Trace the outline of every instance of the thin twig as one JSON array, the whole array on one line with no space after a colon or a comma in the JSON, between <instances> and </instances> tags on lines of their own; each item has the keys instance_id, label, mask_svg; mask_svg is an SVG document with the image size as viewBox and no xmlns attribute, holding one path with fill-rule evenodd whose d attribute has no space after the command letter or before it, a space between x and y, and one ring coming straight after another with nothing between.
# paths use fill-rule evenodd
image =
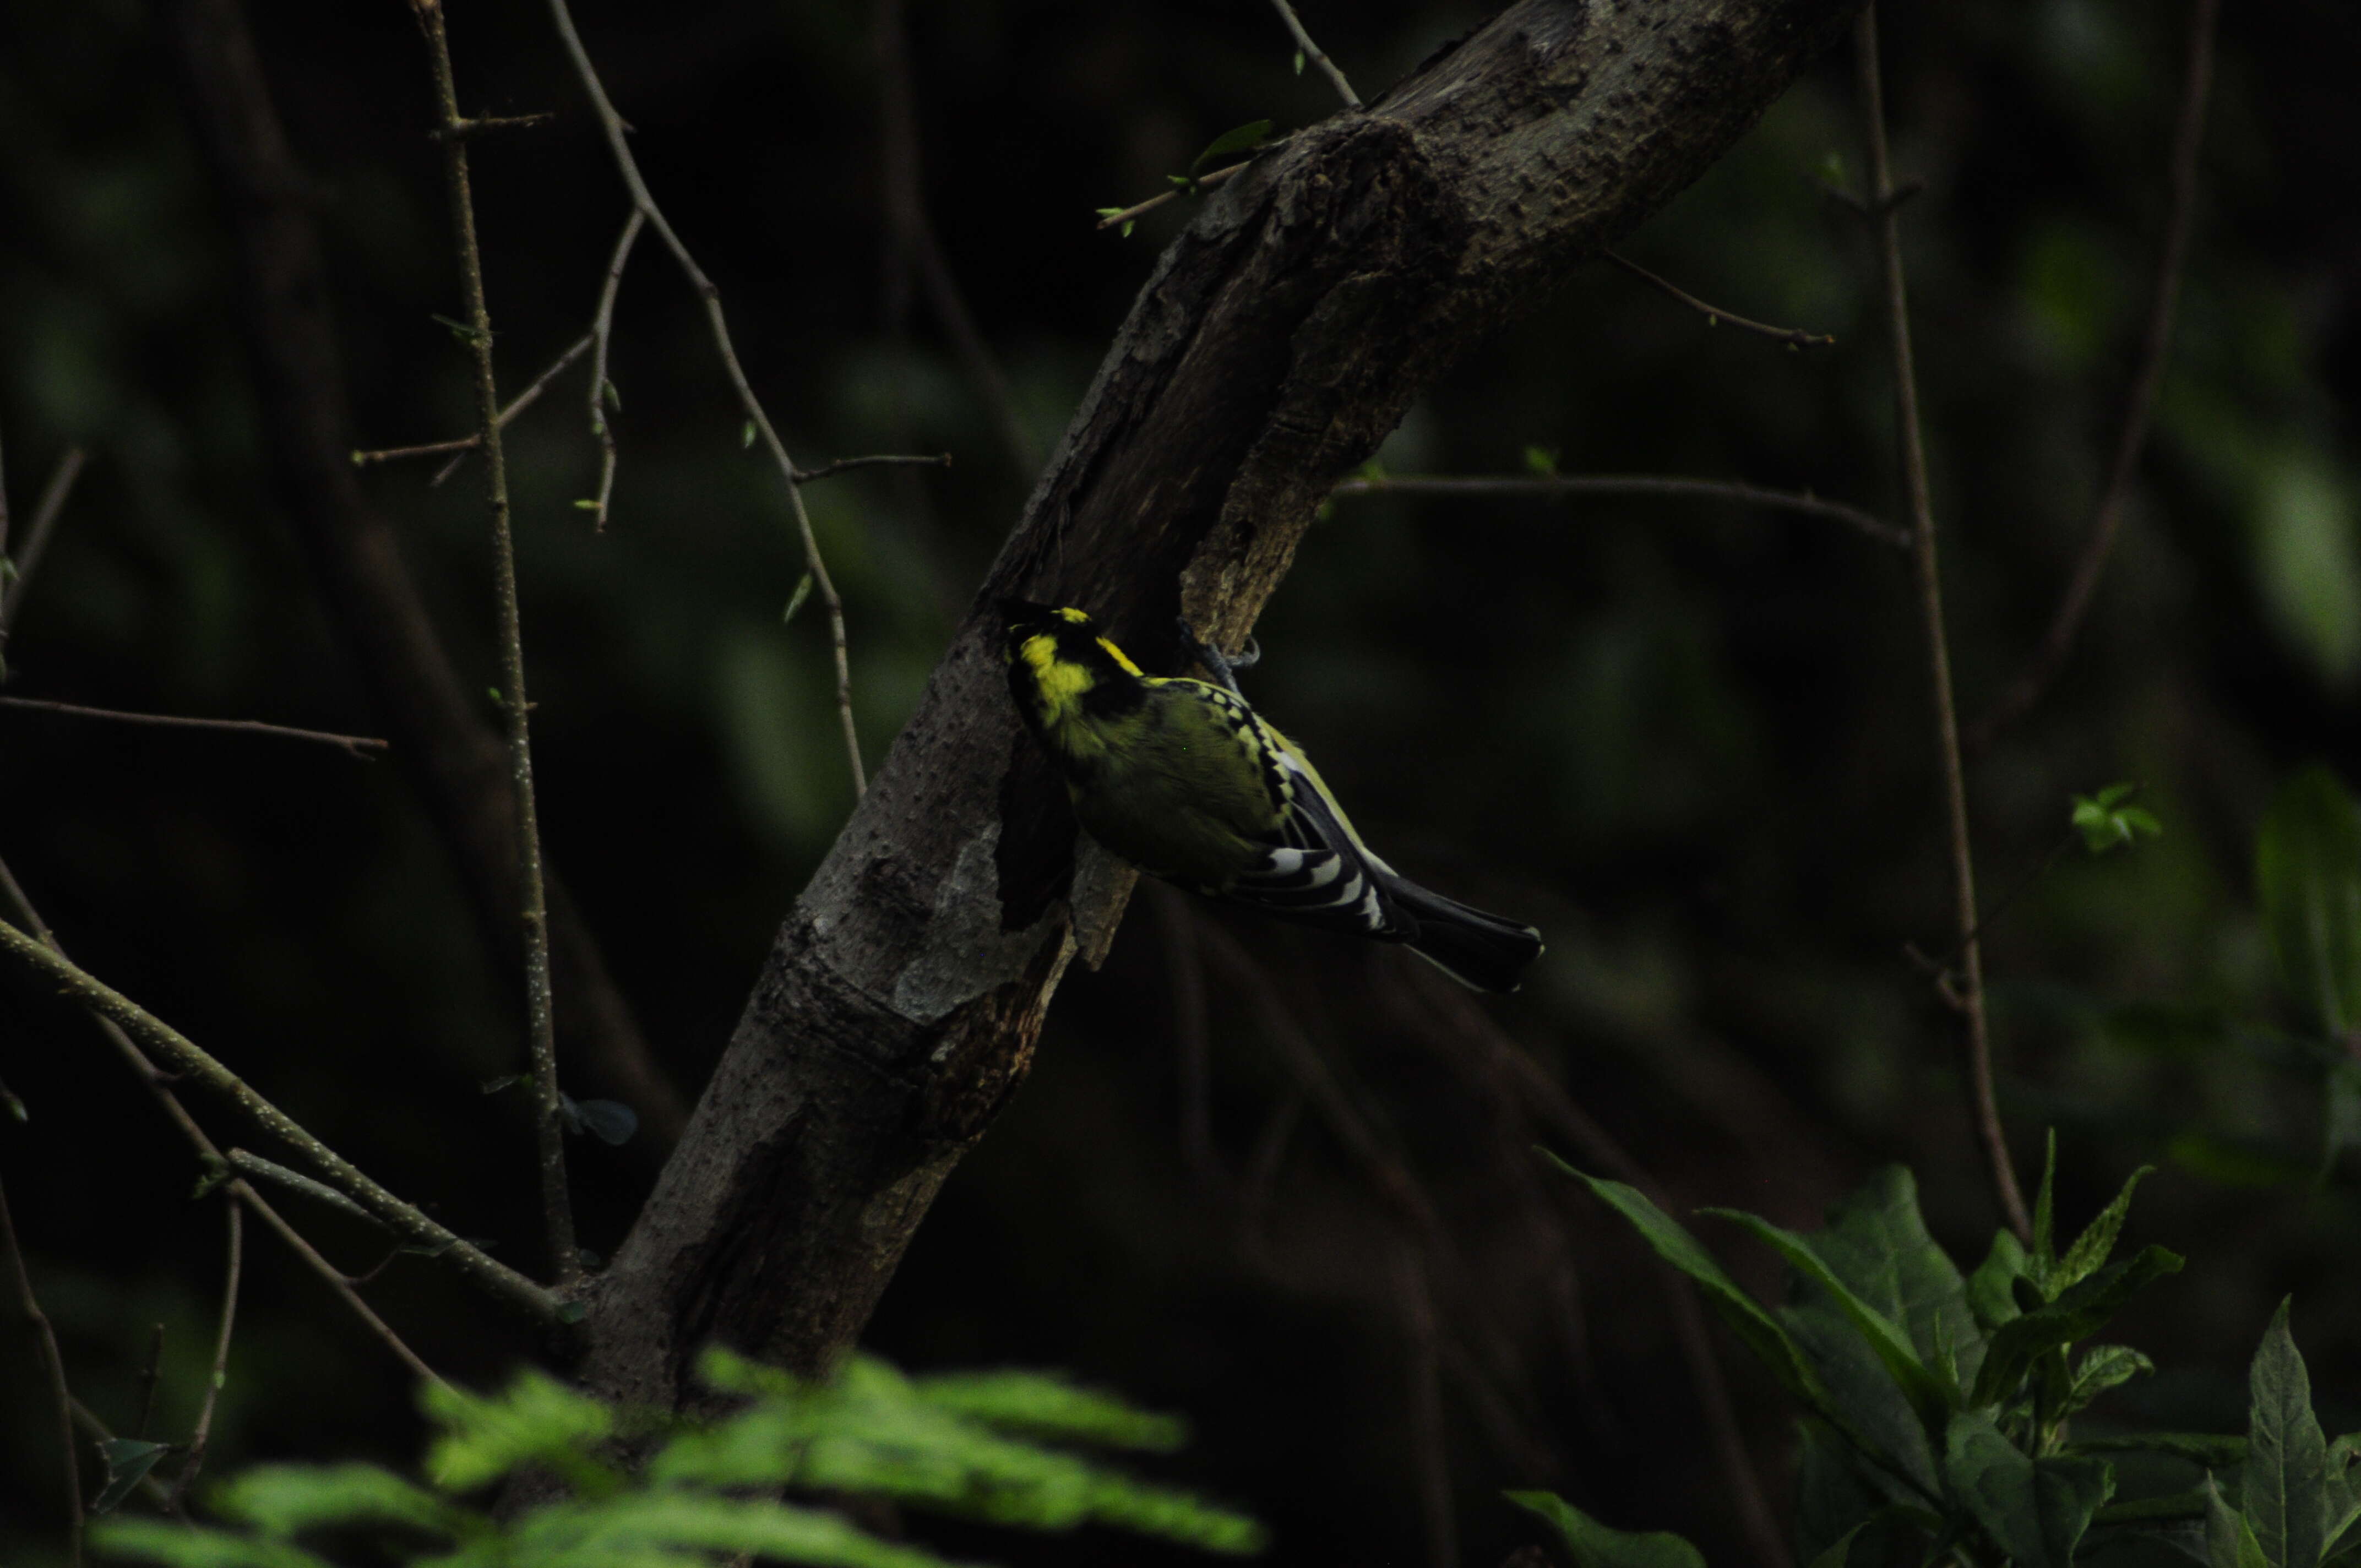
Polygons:
<instances>
[{"instance_id":1,"label":"thin twig","mask_svg":"<svg viewBox=\"0 0 2361 1568\"><path fill-rule=\"evenodd\" d=\"M1318 46L1309 35L1288 0L1271 1L1305 60L1317 66L1328 78L1348 108L1360 109L1364 104L1340 69Z\"/></svg>"},{"instance_id":2,"label":"thin twig","mask_svg":"<svg viewBox=\"0 0 2361 1568\"><path fill-rule=\"evenodd\" d=\"M2122 521L2164 373L2191 233L2198 184L2198 162L2211 84L2220 0L2194 0L2170 163L2169 214L2135 375L2127 389L2109 472L2082 551L2039 647L1990 712L1970 728L1965 742L1970 755L1981 755L1999 734L2028 712L2062 671L2084 621Z\"/></svg>"},{"instance_id":3,"label":"thin twig","mask_svg":"<svg viewBox=\"0 0 2361 1568\"><path fill-rule=\"evenodd\" d=\"M444 161L467 319L466 345L472 356L480 445L485 460L485 499L490 518L503 671L502 701L516 817L524 943L529 1053L535 1099L536 1151L545 1241L558 1290L570 1293L583 1274L567 1179L563 1101L557 1077L546 894L539 831L517 576L490 325L476 227L463 115L459 110L441 0L412 0L427 45L443 138Z\"/></svg>"},{"instance_id":4,"label":"thin twig","mask_svg":"<svg viewBox=\"0 0 2361 1568\"><path fill-rule=\"evenodd\" d=\"M1101 230L1126 224L1186 194L1197 193L1225 182L1249 166L1253 159L1249 159L1194 177L1189 189L1172 188L1132 206L1104 214L1095 226ZM1258 150L1267 151L1278 144L1274 142Z\"/></svg>"},{"instance_id":5,"label":"thin twig","mask_svg":"<svg viewBox=\"0 0 2361 1568\"><path fill-rule=\"evenodd\" d=\"M430 479L430 487L439 487L482 442L479 432L463 437L395 448L353 451L350 461L357 467L415 457L446 455L451 459ZM588 334L570 345L498 415L502 429L539 399L554 379L575 363L593 345Z\"/></svg>"},{"instance_id":6,"label":"thin twig","mask_svg":"<svg viewBox=\"0 0 2361 1568\"><path fill-rule=\"evenodd\" d=\"M1411 1350L1405 1358L1414 1469L1426 1535L1429 1568L1455 1568L1459 1560L1443 1424L1436 1314L1431 1287L1415 1247L1406 1242L1395 1248L1394 1269L1396 1293Z\"/></svg>"},{"instance_id":7,"label":"thin twig","mask_svg":"<svg viewBox=\"0 0 2361 1568\"><path fill-rule=\"evenodd\" d=\"M1773 489L1744 483L1651 476L1537 475L1488 477L1387 477L1347 479L1330 492L1336 497L1384 494L1423 496L1540 496L1604 495L1694 497L1754 505L1841 521L1882 543L1905 551L1913 546L1909 532L1862 510L1810 494Z\"/></svg>"},{"instance_id":8,"label":"thin twig","mask_svg":"<svg viewBox=\"0 0 2361 1568\"><path fill-rule=\"evenodd\" d=\"M825 564L796 478L797 469L748 381L730 334L718 287L707 276L654 202L627 141L628 127L609 97L576 27L566 0L549 0L552 17L578 80L597 114L618 170L637 209L656 231L702 301L716 349L747 418L754 424L785 482L807 565L829 618L833 643L839 716L857 798L865 794L866 778L852 712L850 670L842 601Z\"/></svg>"},{"instance_id":9,"label":"thin twig","mask_svg":"<svg viewBox=\"0 0 2361 1568\"><path fill-rule=\"evenodd\" d=\"M609 258L589 334L595 348L587 400L591 433L600 447L600 471L594 509L594 532L603 532L608 524L618 453L607 410L609 381L608 369L614 309L631 252L645 224L645 214L634 206L622 228Z\"/></svg>"},{"instance_id":10,"label":"thin twig","mask_svg":"<svg viewBox=\"0 0 2361 1568\"><path fill-rule=\"evenodd\" d=\"M377 1217L333 1187L238 1147L232 1147L226 1154L227 1164L246 1177L269 1181L382 1228Z\"/></svg>"},{"instance_id":11,"label":"thin twig","mask_svg":"<svg viewBox=\"0 0 2361 1568\"><path fill-rule=\"evenodd\" d=\"M14 560L14 576L0 595L0 639L4 639L15 618L31 577L45 553L61 512L86 462L86 454L79 447L70 447L62 455L44 490L27 531L23 550Z\"/></svg>"},{"instance_id":12,"label":"thin twig","mask_svg":"<svg viewBox=\"0 0 2361 1568\"><path fill-rule=\"evenodd\" d=\"M159 1321L152 1324L150 1347L140 1381L139 1415L132 1434L135 1439L145 1440L152 1420L156 1395L160 1379L161 1363L165 1341L165 1325Z\"/></svg>"},{"instance_id":13,"label":"thin twig","mask_svg":"<svg viewBox=\"0 0 2361 1568\"><path fill-rule=\"evenodd\" d=\"M950 453L936 455L873 455L834 460L815 469L796 471L797 484L808 484L847 471L880 466L951 467L954 460Z\"/></svg>"},{"instance_id":14,"label":"thin twig","mask_svg":"<svg viewBox=\"0 0 2361 1568\"><path fill-rule=\"evenodd\" d=\"M1960 997L1966 1024L1970 1110L2002 1219L2023 1240L2030 1239L2031 1224L2005 1142L1994 1092L1980 944L1974 936L1979 922L1963 759L1956 714L1939 577L1937 540L1916 388L1905 279L1885 127L1874 3L1860 13L1855 25L1856 62L1894 378L1897 434L1915 542L1914 562L1930 668L1933 715L1942 769L1956 918L1962 962Z\"/></svg>"},{"instance_id":15,"label":"thin twig","mask_svg":"<svg viewBox=\"0 0 2361 1568\"><path fill-rule=\"evenodd\" d=\"M258 734L330 744L363 761L375 761L371 753L388 750L390 743L382 739L313 730L252 720L235 720L141 713L17 696L0 696L0 707L44 712L150 727Z\"/></svg>"},{"instance_id":16,"label":"thin twig","mask_svg":"<svg viewBox=\"0 0 2361 1568\"><path fill-rule=\"evenodd\" d=\"M415 1375L439 1385L444 1383L357 1294L346 1277L325 1260L241 1178L231 1182L228 1190L263 1219ZM85 1002L86 1012L160 1110L195 1150L202 1161L220 1162L222 1151L181 1102L170 1083L114 1017ZM48 951L65 960L65 950L15 878L5 859L0 859L0 892Z\"/></svg>"},{"instance_id":17,"label":"thin twig","mask_svg":"<svg viewBox=\"0 0 2361 1568\"><path fill-rule=\"evenodd\" d=\"M225 1286L213 1362L198 1415L187 1448L187 1458L170 1489L168 1508L175 1514L181 1514L186 1497L203 1464L219 1395L225 1383L227 1364L237 1309L243 1261L244 1205L234 1199L226 1202L227 1248Z\"/></svg>"},{"instance_id":18,"label":"thin twig","mask_svg":"<svg viewBox=\"0 0 2361 1568\"><path fill-rule=\"evenodd\" d=\"M134 1041L165 1059L176 1072L211 1090L247 1122L300 1150L321 1175L365 1208L388 1229L437 1254L478 1287L545 1325L564 1321L566 1313L560 1298L482 1252L376 1182L303 1128L208 1053L128 999L76 966L50 943L29 935L13 924L0 920L0 953L48 979L76 1002L113 1021ZM142 1055L141 1064L152 1080L154 1070ZM207 1139L206 1151L222 1158Z\"/></svg>"},{"instance_id":19,"label":"thin twig","mask_svg":"<svg viewBox=\"0 0 2361 1568\"><path fill-rule=\"evenodd\" d=\"M5 1186L0 1186L0 1261L4 1261L21 1315L38 1341L55 1414L70 1562L78 1568L82 1560L83 1511L79 1465L72 1427L72 1402L65 1380L63 1365L54 1330L34 1292L7 1205Z\"/></svg>"},{"instance_id":20,"label":"thin twig","mask_svg":"<svg viewBox=\"0 0 2361 1568\"><path fill-rule=\"evenodd\" d=\"M1745 318L1704 301L1609 248L1599 253L1609 262L1707 317L1709 325L1723 323L1783 342L1792 350L1802 347L1833 345L1837 340L1833 335L1776 326Z\"/></svg>"}]
</instances>

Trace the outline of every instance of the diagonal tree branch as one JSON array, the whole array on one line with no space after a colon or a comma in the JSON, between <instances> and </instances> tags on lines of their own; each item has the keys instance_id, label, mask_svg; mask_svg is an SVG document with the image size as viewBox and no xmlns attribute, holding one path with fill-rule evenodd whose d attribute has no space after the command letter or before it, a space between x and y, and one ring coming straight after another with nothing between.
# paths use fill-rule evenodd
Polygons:
<instances>
[{"instance_id":1,"label":"diagonal tree branch","mask_svg":"<svg viewBox=\"0 0 2361 1568\"><path fill-rule=\"evenodd\" d=\"M302 193L310 188L279 123L240 0L166 0L167 40L183 81L199 148L221 193L239 267L242 323L251 351L265 443L287 514L334 622L353 657L387 737L456 867L499 970L521 974L522 942L514 911L522 906L512 798L501 742L480 714L482 681L462 681L434 629L387 519L368 503L352 466L349 406L328 307L332 296L313 217ZM686 1124L686 1104L658 1065L579 910L553 870L549 915L560 1057L577 1061L597 1090L639 1110L646 1155L660 1158Z\"/></svg>"},{"instance_id":2,"label":"diagonal tree branch","mask_svg":"<svg viewBox=\"0 0 2361 1568\"><path fill-rule=\"evenodd\" d=\"M1002 595L1084 606L1151 669L1176 662L1178 616L1220 644L1235 645L1279 580L1316 510L1463 345L1510 321L1704 171L1843 26L1851 0L1677 0L1622 12L1568 0L1522 0L1366 107L1306 130L1228 180L1159 259L1027 509L877 778L785 924L680 1149L592 1296L584 1376L600 1393L666 1407L694 1402L693 1356L717 1340L800 1368L818 1368L856 1337L939 1186L1026 1075L1043 1010L1071 958L1096 961L1121 915L1131 879L1080 840L1062 793L1006 701L994 603Z\"/></svg>"}]
</instances>

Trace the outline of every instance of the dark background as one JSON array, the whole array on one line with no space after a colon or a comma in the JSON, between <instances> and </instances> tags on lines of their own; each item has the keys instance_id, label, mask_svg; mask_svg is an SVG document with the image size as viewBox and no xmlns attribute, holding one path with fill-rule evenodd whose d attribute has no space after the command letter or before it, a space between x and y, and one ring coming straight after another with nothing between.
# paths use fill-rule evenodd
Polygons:
<instances>
[{"instance_id":1,"label":"dark background","mask_svg":"<svg viewBox=\"0 0 2361 1568\"><path fill-rule=\"evenodd\" d=\"M1344 499L1312 535L1261 626L1252 695L1318 757L1373 842L1453 894L1532 919L1551 951L1522 994L1488 1012L1683 1201L1807 1223L1852 1179L1895 1159L1916 1168L1937 1234L1970 1262L1994 1222L1965 1130L1952 1024L1902 947L1948 944L1948 880L1916 603L1902 556L1823 521L1712 502ZM868 1341L920 1368L1010 1362L1061 1367L1187 1415L1196 1440L1162 1468L1265 1518L1302 1564L1425 1562L1416 1393L1420 1267L1439 1271L1442 1424L1457 1531L1472 1564L1538 1533L1497 1499L1504 1486L1555 1486L1624 1528L1681 1528L1719 1562L1746 1560L1662 1294L1619 1228L1532 1174L1524 1134L1478 1075L1438 1046L1415 966L1393 952L1144 896L1104 968L1061 991L1031 1081L956 1176L889 1292ZM2058 1129L2063 1212L2078 1226L2137 1163L2160 1166L2129 1233L2190 1254L2121 1329L2168 1368L2106 1407L2110 1420L2239 1428L2246 1362L2277 1298L2292 1292L2332 1433L2361 1425L2361 1223L2351 1166L2319 1181L2318 1084L2233 1025L2287 1024L2249 872L2255 826L2271 787L2324 758L2349 773L2361 690L2361 19L2334 0L2228 6L2184 307L2153 442L2092 622L2063 680L1971 784L1987 904L2037 866L2078 793L2136 780L2166 829L2133 853L2075 855L2043 878L1992 929L2003 1104L2028 1182ZM93 458L7 651L11 692L368 732L372 719L267 483L231 257L150 10L137 0L0 5L0 434L19 527L64 446ZM775 927L849 806L822 616L780 614L802 568L774 473L741 422L678 273L644 242L622 290L615 523L602 537L568 504L596 483L581 370L511 428L544 824L566 876L673 1078L691 1092L717 1056ZM517 1069L520 1011L399 773L324 748L0 712L0 850L82 963L211 1048L354 1159L517 1263L534 1257L530 1141L514 1100L478 1082ZM1907 7L1885 18L1899 174L1925 181L1904 223L1962 708L1980 713L2045 625L2088 523L2149 286L2187 6L2081 0ZM807 493L843 589L862 734L873 766L1012 520L1032 476L1009 453L923 300L896 302L884 258L873 17L863 5L584 1L577 13L653 187L732 311L749 371L802 462L873 450L951 451L950 472L861 474ZM1835 348L1797 353L1703 319L1601 263L1458 367L1414 411L1382 457L1391 472L1510 473L1539 445L1567 472L1692 474L1817 490L1895 516L1890 379L1866 236L1819 188L1861 168L1850 61L1839 49L1626 249L1744 314L1835 333ZM911 18L927 197L948 254L1038 452L1060 430L1183 203L1125 240L1093 229L1232 125L1269 115L1284 129L1332 112L1255 0L1131 6L917 1ZM88 1025L19 975L0 977L0 1073L32 1110L0 1129L0 1164L75 1390L119 1428L155 1321L168 1325L159 1429L178 1435L205 1374L222 1259L220 1204L191 1201L194 1164ZM274 93L315 179L357 424L369 444L459 433L471 418L423 52L405 7L281 3L253 8ZM585 326L625 203L537 5L460 5L453 21L462 98L473 111L560 110L555 125L478 144L476 169L503 381L520 388ZM382 1348L258 1230L213 1461L415 1453L409 1389ZM498 680L480 499L472 469L438 490L417 464L369 470L469 681ZM430 1363L458 1379L489 1380L533 1347L428 1264L397 1261L368 1292ZM28 1341L0 1329L0 1560L42 1562L51 1463ZM1312 5L1306 20L1366 94L1484 14L1437 5ZM586 1245L618 1241L651 1175L645 1151L577 1146ZM1737 1402L1775 1499L1784 1499L1790 1411L1731 1358ZM1012 1562L1166 1561L1110 1541L943 1538ZM299 1199L285 1205L346 1266L372 1263L378 1244ZM1180 1018L1202 997L1211 1066L1202 1100L1183 1090ZM1431 1193L1445 1244L1404 1223L1400 1176ZM1743 1278L1776 1288L1765 1256L1725 1246ZM1308 1049L1339 1086L1306 1106Z\"/></svg>"}]
</instances>

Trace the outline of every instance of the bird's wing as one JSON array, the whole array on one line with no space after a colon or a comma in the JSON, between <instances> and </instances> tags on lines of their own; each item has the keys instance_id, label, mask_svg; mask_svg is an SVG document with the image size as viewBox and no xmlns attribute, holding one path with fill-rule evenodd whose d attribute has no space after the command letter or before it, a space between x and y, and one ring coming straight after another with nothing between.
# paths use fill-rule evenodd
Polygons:
<instances>
[{"instance_id":1,"label":"bird's wing","mask_svg":"<svg viewBox=\"0 0 2361 1568\"><path fill-rule=\"evenodd\" d=\"M1264 861L1235 879L1223 894L1292 921L1357 935L1404 940L1418 930L1417 923L1387 894L1390 870L1367 851L1307 761L1246 709L1284 812L1278 828L1267 837Z\"/></svg>"}]
</instances>

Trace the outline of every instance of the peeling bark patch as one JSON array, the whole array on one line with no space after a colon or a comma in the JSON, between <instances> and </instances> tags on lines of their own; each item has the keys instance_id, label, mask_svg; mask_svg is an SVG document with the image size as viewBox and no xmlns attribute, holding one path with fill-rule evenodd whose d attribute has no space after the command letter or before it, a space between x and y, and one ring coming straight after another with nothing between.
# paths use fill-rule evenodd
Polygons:
<instances>
[{"instance_id":1,"label":"peeling bark patch","mask_svg":"<svg viewBox=\"0 0 2361 1568\"><path fill-rule=\"evenodd\" d=\"M980 1136L1028 1072L1049 998L1074 949L1071 938L1063 936L1042 946L1025 973L961 1013L941 1037L930 1057L931 1074L917 1107L917 1134L925 1143L967 1143Z\"/></svg>"},{"instance_id":2,"label":"peeling bark patch","mask_svg":"<svg viewBox=\"0 0 2361 1568\"><path fill-rule=\"evenodd\" d=\"M1000 825L996 820L961 850L950 872L937 887L932 917L924 929L923 945L894 981L894 1009L912 1024L928 1026L985 991L1022 974L1040 936L1030 926L1008 930L998 894Z\"/></svg>"}]
</instances>

